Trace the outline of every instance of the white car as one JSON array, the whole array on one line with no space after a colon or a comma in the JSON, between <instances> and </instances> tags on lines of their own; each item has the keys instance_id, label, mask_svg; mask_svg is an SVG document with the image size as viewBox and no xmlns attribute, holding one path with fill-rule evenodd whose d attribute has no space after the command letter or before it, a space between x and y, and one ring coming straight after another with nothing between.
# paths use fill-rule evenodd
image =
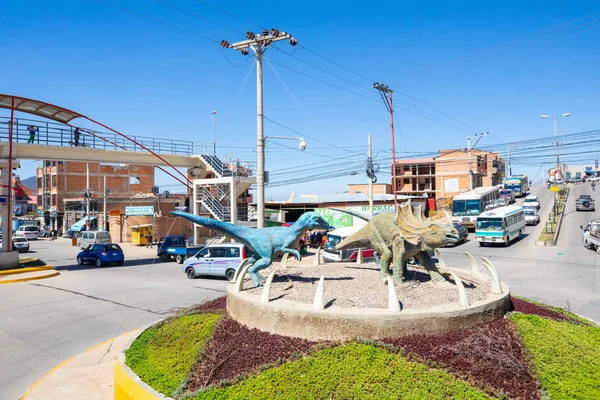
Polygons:
<instances>
[{"instance_id":1,"label":"white car","mask_svg":"<svg viewBox=\"0 0 600 400\"><path fill-rule=\"evenodd\" d=\"M537 196L533 195L529 195L524 199L523 204L523 208L534 208L539 210L540 206L539 198Z\"/></svg>"},{"instance_id":2,"label":"white car","mask_svg":"<svg viewBox=\"0 0 600 400\"><path fill-rule=\"evenodd\" d=\"M524 214L526 225L536 225L540 222L540 218L539 214L535 208L525 208L524 210Z\"/></svg>"},{"instance_id":3,"label":"white car","mask_svg":"<svg viewBox=\"0 0 600 400\"><path fill-rule=\"evenodd\" d=\"M17 237L22 237L28 240L37 240L39 235L39 230L37 227L33 226L22 226L15 232L14 236Z\"/></svg>"},{"instance_id":4,"label":"white car","mask_svg":"<svg viewBox=\"0 0 600 400\"><path fill-rule=\"evenodd\" d=\"M589 176L591 177L587 177L587 181L592 182L596 182L600 180L600 178L597 176Z\"/></svg>"}]
</instances>

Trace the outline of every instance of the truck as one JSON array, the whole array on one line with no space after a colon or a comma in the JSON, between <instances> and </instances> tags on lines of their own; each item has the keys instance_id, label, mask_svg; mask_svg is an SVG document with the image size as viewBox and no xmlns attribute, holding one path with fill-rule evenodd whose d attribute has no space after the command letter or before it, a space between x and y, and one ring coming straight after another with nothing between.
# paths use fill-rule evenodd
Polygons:
<instances>
[{"instance_id":1,"label":"truck","mask_svg":"<svg viewBox=\"0 0 600 400\"><path fill-rule=\"evenodd\" d=\"M515 197L522 197L526 196L529 191L529 181L527 175L514 175L507 178L504 183L504 188L513 190Z\"/></svg>"},{"instance_id":2,"label":"truck","mask_svg":"<svg viewBox=\"0 0 600 400\"><path fill-rule=\"evenodd\" d=\"M581 229L583 229L583 244L587 249L596 250L596 252L600 254L600 219L592 219L587 225L586 227L580 226Z\"/></svg>"},{"instance_id":3,"label":"truck","mask_svg":"<svg viewBox=\"0 0 600 400\"><path fill-rule=\"evenodd\" d=\"M158 243L157 250L157 257L159 257L161 261L166 262L174 259L179 264L183 264L184 260L198 253L204 246L187 246L185 237L181 235L169 235L161 238Z\"/></svg>"}]
</instances>

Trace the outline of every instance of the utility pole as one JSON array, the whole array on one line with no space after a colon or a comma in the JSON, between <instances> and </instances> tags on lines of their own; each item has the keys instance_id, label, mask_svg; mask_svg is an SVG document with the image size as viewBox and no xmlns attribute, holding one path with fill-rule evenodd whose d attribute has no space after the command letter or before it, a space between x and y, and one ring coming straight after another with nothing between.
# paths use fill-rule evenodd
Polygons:
<instances>
[{"instance_id":1,"label":"utility pole","mask_svg":"<svg viewBox=\"0 0 600 400\"><path fill-rule=\"evenodd\" d=\"M373 88L377 89L381 96L385 106L389 113L390 117L391 140L392 160L392 180L393 178L392 186L394 198L394 207L396 211L398 210L397 201L397 184L396 173L395 150L395 135L394 131L393 110L393 102L392 95L393 91L389 87L378 82L373 83Z\"/></svg>"},{"instance_id":2,"label":"utility pole","mask_svg":"<svg viewBox=\"0 0 600 400\"><path fill-rule=\"evenodd\" d=\"M372 150L371 136L369 133L368 138L368 153L367 170L367 174L369 178L369 212L372 217L374 215L373 204L373 187L374 173L373 169ZM376 176L375 179L376 182Z\"/></svg>"},{"instance_id":3,"label":"utility pole","mask_svg":"<svg viewBox=\"0 0 600 400\"><path fill-rule=\"evenodd\" d=\"M257 228L263 228L265 219L264 176L264 165L265 161L264 154L264 129L263 96L262 61L264 52L270 44L284 40L289 40L289 43L294 47L298 41L286 32L282 32L273 27L270 31L264 29L262 33L246 32L246 39L232 44L225 40L220 41L221 48L232 48L239 51L244 55L248 55L250 48L254 51L256 55L257 89L257 196Z\"/></svg>"},{"instance_id":4,"label":"utility pole","mask_svg":"<svg viewBox=\"0 0 600 400\"><path fill-rule=\"evenodd\" d=\"M105 175L103 181L104 190L103 193L104 193L103 198L103 227L104 231L107 231L107 211L106 207L107 199L108 191L107 193L106 182L107 179Z\"/></svg>"},{"instance_id":5,"label":"utility pole","mask_svg":"<svg viewBox=\"0 0 600 400\"><path fill-rule=\"evenodd\" d=\"M216 156L216 117L214 116L218 113L216 111L212 111L211 114L212 123L213 133L213 156Z\"/></svg>"},{"instance_id":6,"label":"utility pole","mask_svg":"<svg viewBox=\"0 0 600 400\"><path fill-rule=\"evenodd\" d=\"M486 133L482 133L474 135L474 137L478 139L477 140L473 146L472 148L471 145L471 137L468 137L468 144L467 148L468 152L468 157L469 179L469 188L471 191L474 187L473 175L471 156L471 152L475 147L481 138L489 135L489 132Z\"/></svg>"},{"instance_id":7,"label":"utility pole","mask_svg":"<svg viewBox=\"0 0 600 400\"><path fill-rule=\"evenodd\" d=\"M86 163L86 187L85 191L86 207L86 230L90 231L90 220L89 216L90 210L90 198L91 194L90 185L90 172L89 163L90 162Z\"/></svg>"},{"instance_id":8,"label":"utility pole","mask_svg":"<svg viewBox=\"0 0 600 400\"><path fill-rule=\"evenodd\" d=\"M507 157L508 161L507 166L508 172L508 176L511 176L511 167L510 150L510 143L508 143L508 153ZM506 173L505 174L506 176Z\"/></svg>"}]
</instances>

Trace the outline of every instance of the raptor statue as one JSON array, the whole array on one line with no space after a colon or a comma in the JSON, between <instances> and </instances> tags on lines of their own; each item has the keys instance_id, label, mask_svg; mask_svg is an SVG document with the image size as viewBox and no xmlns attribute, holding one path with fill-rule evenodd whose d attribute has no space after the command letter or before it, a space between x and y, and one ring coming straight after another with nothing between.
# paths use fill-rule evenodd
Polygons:
<instances>
[{"instance_id":1,"label":"raptor statue","mask_svg":"<svg viewBox=\"0 0 600 400\"><path fill-rule=\"evenodd\" d=\"M339 210L368 221L366 225L358 231L342 241L335 248L339 250L357 248L374 248L380 259L380 274L384 277L389 276L389 265L393 264L392 277L395 283L402 283L407 271L407 261L412 257L416 257L420 265L426 268L431 277L432 281L443 281L444 277L440 273L429 254L434 248L438 248L457 241L459 236L449 217L449 222L440 223L424 217L420 206L414 208L409 199L405 204L401 205L396 213L386 212L380 213L372 217L346 210Z\"/></svg>"},{"instance_id":2,"label":"raptor statue","mask_svg":"<svg viewBox=\"0 0 600 400\"><path fill-rule=\"evenodd\" d=\"M258 272L270 266L276 253L288 253L293 255L300 261L301 256L298 250L300 238L309 230L316 229L327 229L330 225L322 216L314 212L307 212L301 215L299 219L289 227L272 227L255 229L183 212L175 211L170 214L182 217L198 224L220 232L247 245L260 258L251 260L252 264L248 271L254 286L262 286L265 280Z\"/></svg>"}]
</instances>

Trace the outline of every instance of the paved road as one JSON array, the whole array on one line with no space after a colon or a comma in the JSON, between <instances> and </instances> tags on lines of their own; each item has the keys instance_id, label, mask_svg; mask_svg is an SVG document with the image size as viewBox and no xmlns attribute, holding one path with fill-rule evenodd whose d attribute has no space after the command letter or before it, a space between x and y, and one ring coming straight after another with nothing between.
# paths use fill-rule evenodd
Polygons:
<instances>
[{"instance_id":1,"label":"paved road","mask_svg":"<svg viewBox=\"0 0 600 400\"><path fill-rule=\"evenodd\" d=\"M173 310L190 306L206 299L223 296L227 281L216 279L188 280L182 272L178 264L157 262L153 265L155 250L126 247L127 265L111 267L78 266L73 261L77 252L65 238L54 241L39 240L31 242L31 248L36 256L57 267L62 275L50 279L0 286L0 400L16 400L32 384L60 362L73 356L102 341L161 319Z\"/></svg>"},{"instance_id":2,"label":"paved road","mask_svg":"<svg viewBox=\"0 0 600 400\"><path fill-rule=\"evenodd\" d=\"M473 233L468 234L472 240L455 248L442 249L441 252L449 267L460 267L469 268L469 264L464 252L469 252L480 261L480 257L487 257L493 262L502 280L508 284L512 293L543 301L561 307L565 307L600 322L600 300L596 293L596 283L600 289L599 256L594 252L585 249L582 244L580 225L585 225L592 217L597 216L597 212L574 212L574 200L581 193L589 193L596 197L596 192L592 193L588 184L582 184L573 187L569 196L565 217L562 224L558 247L535 247L535 241L544 228L553 200L553 194L544 186L533 186L532 193L540 196L542 223L535 227L527 226L527 237L512 243L509 247L495 246L480 247L473 237Z\"/></svg>"}]
</instances>

